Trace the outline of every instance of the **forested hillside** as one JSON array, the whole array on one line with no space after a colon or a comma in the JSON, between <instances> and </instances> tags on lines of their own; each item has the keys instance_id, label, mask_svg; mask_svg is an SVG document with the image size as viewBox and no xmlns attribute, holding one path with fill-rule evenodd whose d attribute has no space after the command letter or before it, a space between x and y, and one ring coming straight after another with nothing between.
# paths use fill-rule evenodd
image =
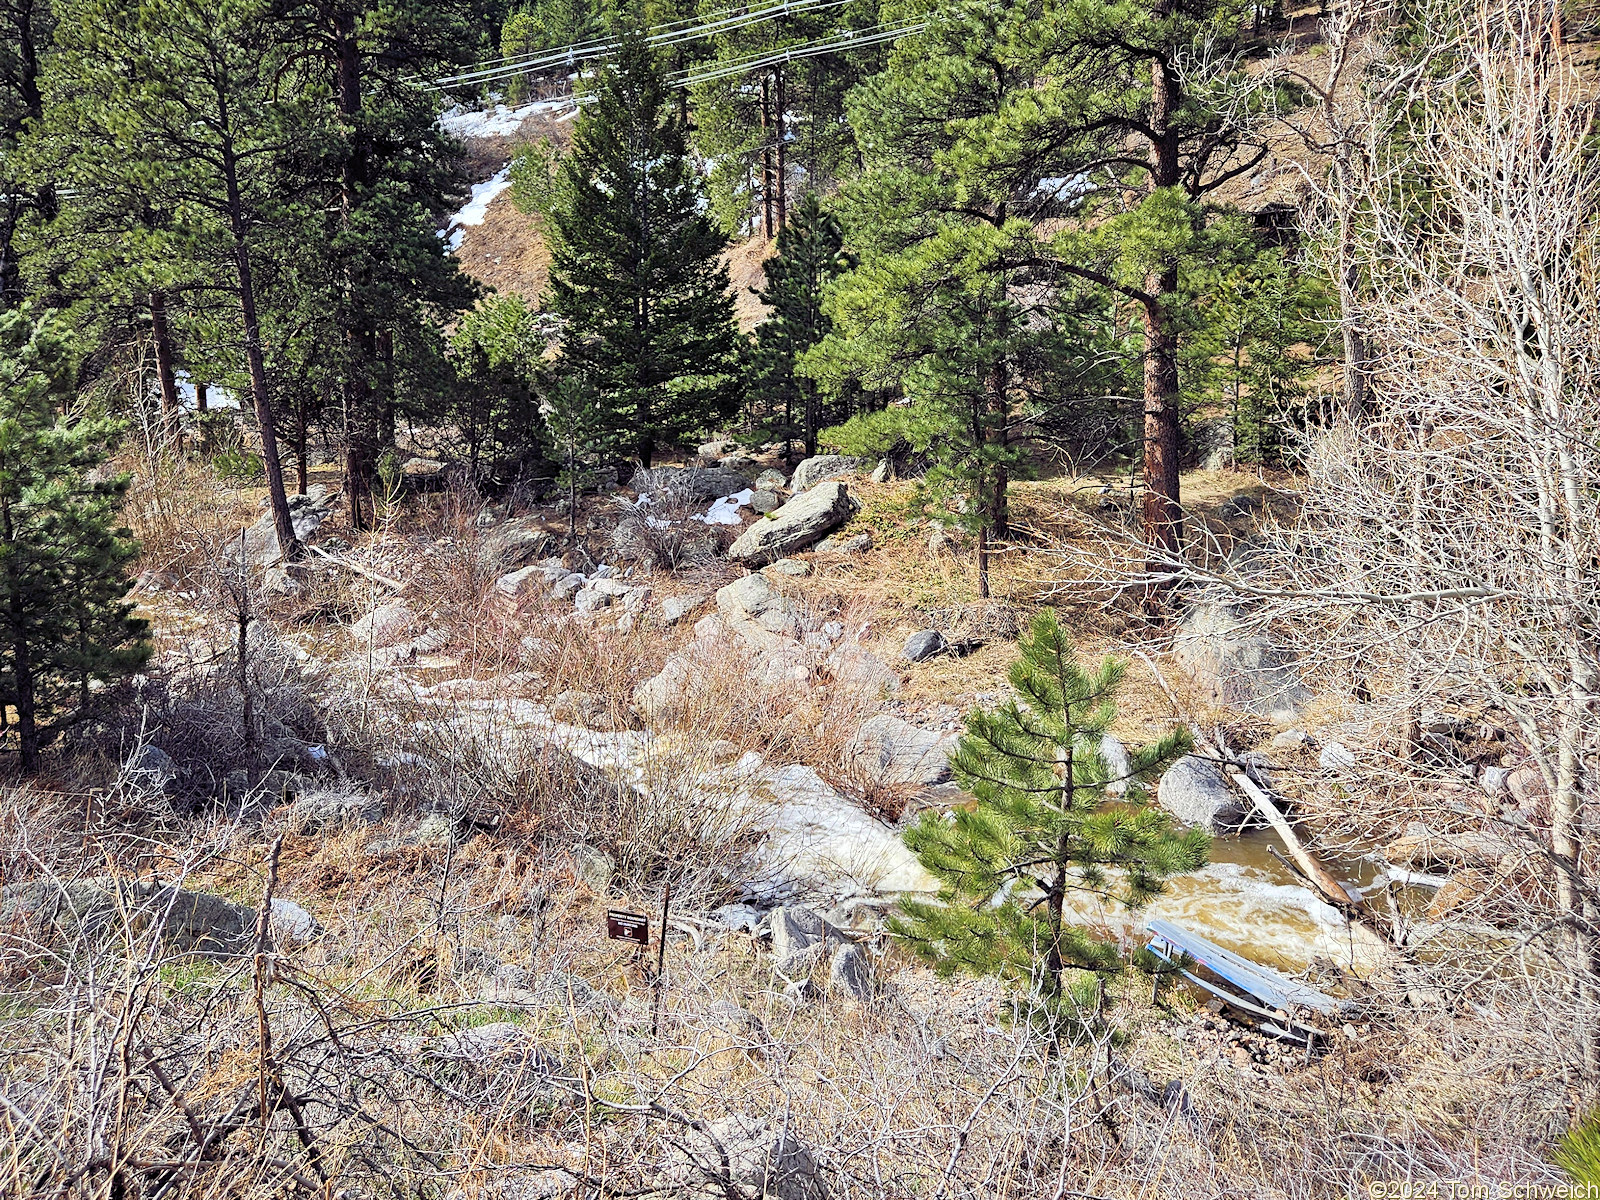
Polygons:
<instances>
[{"instance_id":1,"label":"forested hillside","mask_svg":"<svg viewBox=\"0 0 1600 1200\"><path fill-rule=\"evenodd\" d=\"M28 1199L761 1197L1578 1196L1600 1187L1600 383L1600 12L1575 0L281 0L277 0L5 0L0 5L0 1194Z\"/></svg>"}]
</instances>

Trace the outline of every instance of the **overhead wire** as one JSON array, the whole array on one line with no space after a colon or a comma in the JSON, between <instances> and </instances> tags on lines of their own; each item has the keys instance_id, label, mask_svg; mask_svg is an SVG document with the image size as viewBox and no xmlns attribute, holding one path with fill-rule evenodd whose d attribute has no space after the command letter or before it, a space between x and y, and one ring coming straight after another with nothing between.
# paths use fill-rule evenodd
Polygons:
<instances>
[{"instance_id":1,"label":"overhead wire","mask_svg":"<svg viewBox=\"0 0 1600 1200\"><path fill-rule=\"evenodd\" d=\"M853 0L784 0L757 10L726 9L710 15L710 19L691 25L673 21L659 27L645 38L646 44L656 48L668 47L778 20L790 15L808 15L840 7ZM579 61L612 53L619 43L609 39L599 39L569 45L480 66L471 70L426 81L424 87L443 88L469 83L486 83L550 66L576 65Z\"/></svg>"}]
</instances>

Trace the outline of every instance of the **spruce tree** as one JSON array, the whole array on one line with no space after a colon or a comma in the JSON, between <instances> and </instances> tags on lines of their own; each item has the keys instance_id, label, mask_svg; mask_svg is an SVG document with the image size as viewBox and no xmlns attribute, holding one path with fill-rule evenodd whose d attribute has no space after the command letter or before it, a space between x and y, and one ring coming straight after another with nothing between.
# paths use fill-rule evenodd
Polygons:
<instances>
[{"instance_id":1,"label":"spruce tree","mask_svg":"<svg viewBox=\"0 0 1600 1200\"><path fill-rule=\"evenodd\" d=\"M1128 777L1115 777L1101 750L1102 738L1115 716L1115 698L1127 665L1108 658L1092 674L1083 670L1052 611L1036 616L1008 676L1018 696L993 713L975 708L950 763L957 782L977 799L975 806L941 814L930 810L904 835L907 844L942 885L937 901L906 900L891 930L944 975L961 971L998 976L1028 991L1032 1006L1057 1028L1070 1030L1099 993L1104 976L1120 967L1116 948L1068 921L1067 893L1078 890L1135 909L1162 892L1166 877L1200 868L1207 861L1209 840L1204 830L1179 831L1168 814L1150 803L1144 785L1189 747L1182 730L1131 754ZM1126 787L1119 799L1107 795L1112 783Z\"/></svg>"},{"instance_id":2,"label":"spruce tree","mask_svg":"<svg viewBox=\"0 0 1600 1200\"><path fill-rule=\"evenodd\" d=\"M844 231L836 216L824 210L814 191L805 196L777 238L777 255L764 263L766 285L758 297L773 311L755 331L753 392L775 412L782 408L781 435L787 447L796 430L796 408L807 458L817 453L817 436L822 420L820 399L815 381L795 373L796 358L821 340L833 327L823 308L824 291L830 281L854 265L854 258L843 249Z\"/></svg>"},{"instance_id":3,"label":"spruce tree","mask_svg":"<svg viewBox=\"0 0 1600 1200\"><path fill-rule=\"evenodd\" d=\"M92 682L113 680L138 669L149 655L145 624L125 599L131 584L124 571L138 551L115 517L127 478L93 483L87 473L104 461L114 426L104 421L67 419L58 410L72 398L72 372L63 322L54 315L36 319L26 307L0 316L0 712L13 711L23 771L34 772L53 717L67 704L87 702Z\"/></svg>"},{"instance_id":4,"label":"spruce tree","mask_svg":"<svg viewBox=\"0 0 1600 1200\"><path fill-rule=\"evenodd\" d=\"M718 258L727 241L704 212L700 173L688 158L683 121L670 102L662 72L637 31L623 36L614 62L601 70L562 164L563 179L551 215L551 281L546 306L564 320L561 350L565 370L585 376L600 391L615 427L625 435L647 467L659 445L671 444L737 410L739 395L735 327L726 266Z\"/></svg>"}]
</instances>

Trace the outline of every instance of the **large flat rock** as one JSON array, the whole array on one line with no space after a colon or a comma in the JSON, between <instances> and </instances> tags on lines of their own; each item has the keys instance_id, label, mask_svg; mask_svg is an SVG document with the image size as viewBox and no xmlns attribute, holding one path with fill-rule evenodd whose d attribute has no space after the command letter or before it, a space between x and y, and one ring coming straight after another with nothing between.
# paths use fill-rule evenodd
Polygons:
<instances>
[{"instance_id":1,"label":"large flat rock","mask_svg":"<svg viewBox=\"0 0 1600 1200\"><path fill-rule=\"evenodd\" d=\"M729 549L729 558L753 565L765 565L811 545L846 521L858 509L846 485L838 481L827 481L798 496L746 529Z\"/></svg>"}]
</instances>

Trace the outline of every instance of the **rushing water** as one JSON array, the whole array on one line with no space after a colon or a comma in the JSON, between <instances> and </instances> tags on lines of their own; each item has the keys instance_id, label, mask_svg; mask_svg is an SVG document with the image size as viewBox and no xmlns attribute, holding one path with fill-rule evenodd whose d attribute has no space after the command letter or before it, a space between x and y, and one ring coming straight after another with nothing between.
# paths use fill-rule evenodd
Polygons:
<instances>
[{"instance_id":1,"label":"rushing water","mask_svg":"<svg viewBox=\"0 0 1600 1200\"><path fill-rule=\"evenodd\" d=\"M455 709L495 714L645 791L655 791L668 778L703 795L716 795L731 810L749 806L768 835L759 856L765 868L815 894L837 898L868 893L932 890L936 885L904 845L897 831L871 817L803 766L772 767L752 753L729 767L713 768L702 762L671 768L685 750L671 739L636 732L599 733L554 722L540 704L514 700L456 704ZM1360 972L1381 962L1386 950L1374 935L1348 924L1342 914L1315 895L1271 851L1279 845L1271 832L1255 830L1213 839L1211 864L1201 871L1169 880L1166 893L1136 913L1075 893L1073 910L1078 921L1121 938L1128 945L1141 944L1144 925L1149 918L1165 918L1258 962L1297 973L1317 957ZM1358 884L1371 869L1356 861L1328 864L1342 878Z\"/></svg>"},{"instance_id":2,"label":"rushing water","mask_svg":"<svg viewBox=\"0 0 1600 1200\"><path fill-rule=\"evenodd\" d=\"M1115 913L1097 905L1079 905L1084 918L1104 925L1130 939L1138 936L1146 920L1157 917L1170 920L1253 960L1291 971L1300 971L1316 956L1357 968L1374 965L1380 952L1369 940L1352 931L1341 913L1314 894L1270 850L1283 848L1271 832L1254 830L1213 839L1211 864L1199 872L1170 880L1167 893L1137 914ZM1335 871L1354 882L1352 871Z\"/></svg>"}]
</instances>

